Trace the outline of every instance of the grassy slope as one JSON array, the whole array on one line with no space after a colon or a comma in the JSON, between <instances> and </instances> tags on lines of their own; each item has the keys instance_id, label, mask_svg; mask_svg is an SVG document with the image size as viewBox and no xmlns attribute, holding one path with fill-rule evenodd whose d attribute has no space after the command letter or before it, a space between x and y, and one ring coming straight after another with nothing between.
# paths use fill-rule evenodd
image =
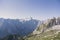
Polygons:
<instances>
[{"instance_id":1,"label":"grassy slope","mask_svg":"<svg viewBox=\"0 0 60 40\"><path fill-rule=\"evenodd\" d=\"M50 31L48 34L48 32L40 34L41 35L38 35L27 38L29 40L60 40L60 32L57 34L53 34L55 33Z\"/></svg>"},{"instance_id":2,"label":"grassy slope","mask_svg":"<svg viewBox=\"0 0 60 40\"><path fill-rule=\"evenodd\" d=\"M57 30L50 30L45 32L32 36L30 35L32 37L27 37L28 40L60 40L60 33L59 31L57 35ZM47 28L47 25L45 24L41 25L37 30L38 31L42 32L40 31L44 28Z\"/></svg>"}]
</instances>

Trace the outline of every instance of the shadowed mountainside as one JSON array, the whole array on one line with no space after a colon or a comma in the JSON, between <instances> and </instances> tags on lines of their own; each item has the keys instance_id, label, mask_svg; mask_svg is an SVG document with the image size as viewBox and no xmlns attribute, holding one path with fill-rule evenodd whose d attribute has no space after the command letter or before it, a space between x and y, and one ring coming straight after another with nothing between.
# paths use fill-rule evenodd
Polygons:
<instances>
[{"instance_id":1,"label":"shadowed mountainside","mask_svg":"<svg viewBox=\"0 0 60 40\"><path fill-rule=\"evenodd\" d=\"M10 35L16 35L22 37L27 35L31 33L35 30L38 25L39 20L32 19L28 20L15 19L6 19L0 18L0 38L3 38Z\"/></svg>"}]
</instances>

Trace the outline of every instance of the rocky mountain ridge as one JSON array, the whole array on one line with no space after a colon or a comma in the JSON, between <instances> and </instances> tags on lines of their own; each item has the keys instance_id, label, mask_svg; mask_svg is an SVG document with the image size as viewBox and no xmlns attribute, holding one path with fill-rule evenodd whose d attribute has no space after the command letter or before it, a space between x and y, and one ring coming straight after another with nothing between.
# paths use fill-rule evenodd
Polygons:
<instances>
[{"instance_id":1,"label":"rocky mountain ridge","mask_svg":"<svg viewBox=\"0 0 60 40\"><path fill-rule=\"evenodd\" d=\"M29 36L30 37L26 39L31 40L60 40L60 17L56 18L55 17L51 19L47 19L49 20L43 22L38 28L37 27L35 31L33 31L33 33Z\"/></svg>"}]
</instances>

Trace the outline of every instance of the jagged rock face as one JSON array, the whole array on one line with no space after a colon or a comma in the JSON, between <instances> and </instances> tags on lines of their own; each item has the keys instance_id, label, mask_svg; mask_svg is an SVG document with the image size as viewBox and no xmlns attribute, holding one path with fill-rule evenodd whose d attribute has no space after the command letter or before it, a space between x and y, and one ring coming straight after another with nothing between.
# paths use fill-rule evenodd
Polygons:
<instances>
[{"instance_id":1,"label":"jagged rock face","mask_svg":"<svg viewBox=\"0 0 60 40\"><path fill-rule=\"evenodd\" d=\"M52 18L54 19L50 19L50 21L49 21L47 26L50 27L54 26L55 24L56 26L56 18Z\"/></svg>"},{"instance_id":2,"label":"jagged rock face","mask_svg":"<svg viewBox=\"0 0 60 40\"><path fill-rule=\"evenodd\" d=\"M59 18L55 18L55 17L51 19L46 20L45 22L44 21L42 25L41 25L37 28L37 30L43 33L44 31L46 31L47 29L49 30L49 28L54 28L54 27L56 28L56 27L58 27L58 26L55 25L60 25L60 17ZM60 27L60 26L59 27Z\"/></svg>"},{"instance_id":3,"label":"jagged rock face","mask_svg":"<svg viewBox=\"0 0 60 40\"><path fill-rule=\"evenodd\" d=\"M41 25L33 32L33 36L31 36L31 38L29 38L31 40L32 39L32 40L37 40L38 39L38 40L60 40L60 35L58 35L58 32L60 34L59 32L60 32L60 18L53 18L48 20L47 22L45 22ZM57 34L59 37L56 38ZM52 39L52 37L55 37ZM40 30L42 30L42 32ZM45 37L46 39L44 39ZM36 39L35 39L36 36ZM41 35L42 35L42 36ZM33 38L34 37L34 38ZM41 37L42 37L42 38ZM47 37L47 38L46 38ZM41 39L40 38L41 38ZM57 39L58 38L58 39Z\"/></svg>"},{"instance_id":4,"label":"jagged rock face","mask_svg":"<svg viewBox=\"0 0 60 40\"><path fill-rule=\"evenodd\" d=\"M47 25L48 28L53 26L56 25L60 25L60 17L56 18L55 17L51 19L44 24L48 24Z\"/></svg>"},{"instance_id":5,"label":"jagged rock face","mask_svg":"<svg viewBox=\"0 0 60 40\"><path fill-rule=\"evenodd\" d=\"M60 26L60 17L58 17L57 20L57 24L59 24Z\"/></svg>"}]
</instances>

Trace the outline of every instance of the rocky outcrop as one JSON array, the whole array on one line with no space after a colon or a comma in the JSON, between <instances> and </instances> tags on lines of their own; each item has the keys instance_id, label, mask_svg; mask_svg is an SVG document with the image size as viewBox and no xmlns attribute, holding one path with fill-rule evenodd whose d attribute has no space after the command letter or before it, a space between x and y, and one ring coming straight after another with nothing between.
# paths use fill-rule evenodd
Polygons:
<instances>
[{"instance_id":1,"label":"rocky outcrop","mask_svg":"<svg viewBox=\"0 0 60 40\"><path fill-rule=\"evenodd\" d=\"M60 17L56 18L54 16L52 19L49 19L42 23L34 32L34 34L36 30L38 33L42 33L45 32L46 30L49 30L55 27L55 28L58 27L58 26L55 25L60 25ZM59 26L60 27L60 26Z\"/></svg>"},{"instance_id":2,"label":"rocky outcrop","mask_svg":"<svg viewBox=\"0 0 60 40\"><path fill-rule=\"evenodd\" d=\"M57 24L60 25L60 17L58 17L57 20Z\"/></svg>"},{"instance_id":3,"label":"rocky outcrop","mask_svg":"<svg viewBox=\"0 0 60 40\"><path fill-rule=\"evenodd\" d=\"M47 24L47 28L57 25L60 25L60 17L56 18L55 17L51 19L47 22L44 24Z\"/></svg>"},{"instance_id":4,"label":"rocky outcrop","mask_svg":"<svg viewBox=\"0 0 60 40\"><path fill-rule=\"evenodd\" d=\"M56 40L54 39L58 40L56 39L60 40L60 17L56 18L55 17L51 19L49 19L41 24L38 28L34 31L33 32L29 37L26 38L29 40Z\"/></svg>"}]
</instances>

